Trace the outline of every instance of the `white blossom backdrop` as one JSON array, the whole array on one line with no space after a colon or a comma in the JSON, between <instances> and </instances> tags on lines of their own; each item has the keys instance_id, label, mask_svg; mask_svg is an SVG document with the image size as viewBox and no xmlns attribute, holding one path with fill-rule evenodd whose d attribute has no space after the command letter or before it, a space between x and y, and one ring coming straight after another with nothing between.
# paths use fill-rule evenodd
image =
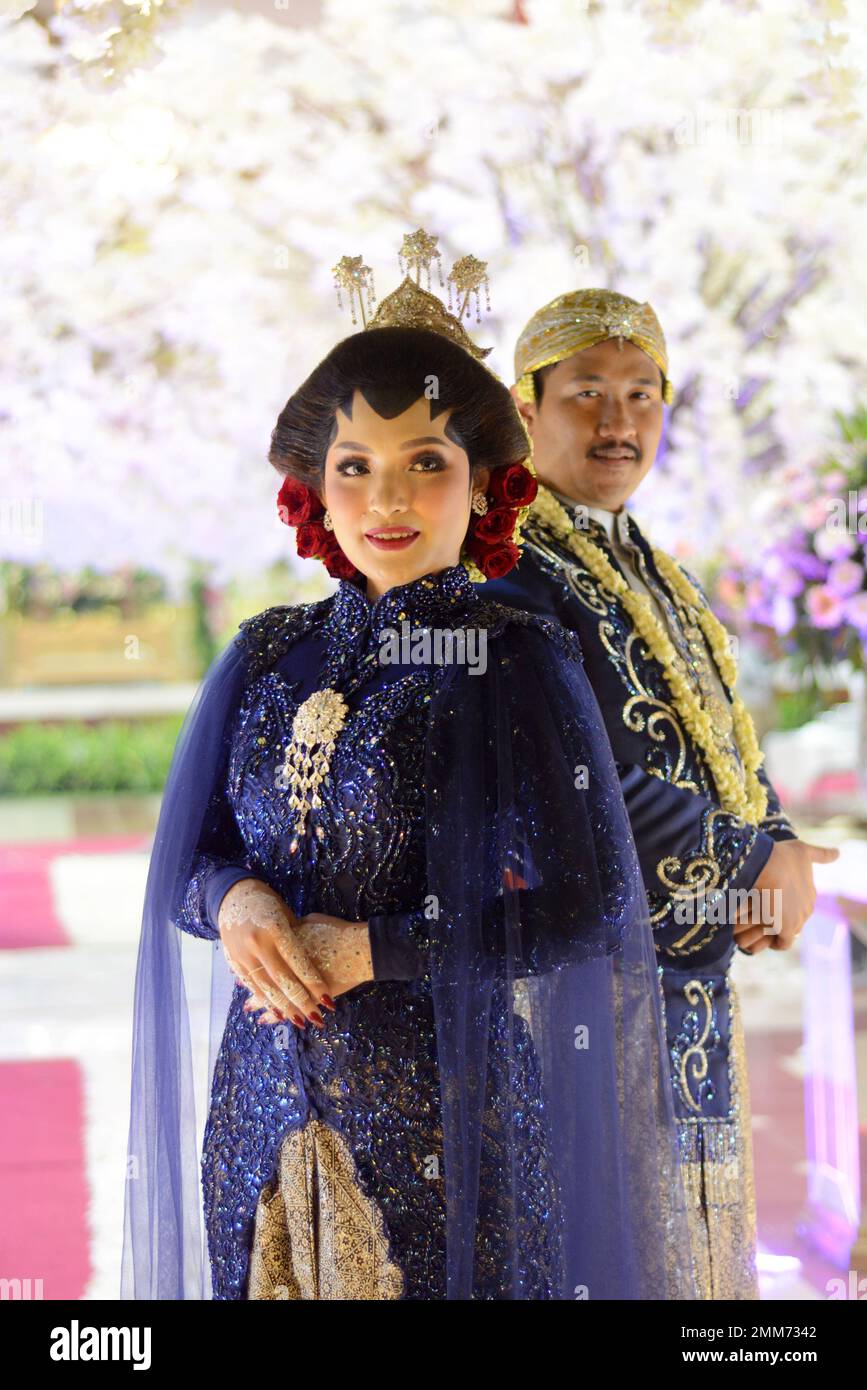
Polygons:
<instances>
[{"instance_id":1,"label":"white blossom backdrop","mask_svg":"<svg viewBox=\"0 0 867 1390\"><path fill-rule=\"evenodd\" d=\"M44 559L62 568L150 565L180 590L192 560L211 565L214 583L252 574L295 549L276 517L277 476L265 460L271 428L286 398L351 322L338 312L330 268L342 254L364 254L382 296L399 281L396 253L404 233L420 225L438 234L446 263L469 251L489 262L493 312L469 330L496 349L490 364L511 382L513 340L534 308L566 288L605 284L654 304L666 330L676 394L665 452L636 499L656 538L702 565L720 551L749 553L766 539L780 492L834 448L837 412L863 405L867 359L865 88L867 29L841 0L653 3L451 0L324 0L316 22L298 25L286 9L182 11L166 22L148 6L75 5L42 16L21 0L0 0L3 228L1 243L0 437L3 559ZM45 525L36 541L14 517L37 499Z\"/></svg>"}]
</instances>

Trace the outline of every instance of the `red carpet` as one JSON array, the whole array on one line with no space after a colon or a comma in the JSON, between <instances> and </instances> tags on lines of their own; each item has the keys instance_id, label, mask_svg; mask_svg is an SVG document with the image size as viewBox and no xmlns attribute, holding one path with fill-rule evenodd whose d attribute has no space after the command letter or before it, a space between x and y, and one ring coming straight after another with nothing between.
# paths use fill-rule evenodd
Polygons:
<instances>
[{"instance_id":1,"label":"red carpet","mask_svg":"<svg viewBox=\"0 0 867 1390\"><path fill-rule=\"evenodd\" d=\"M79 1299L90 1277L89 1240L86 1213L89 1195L85 1169L83 1076L78 1063L68 1060L0 1063L0 1112L3 1116L4 1143L0 1160L0 1272L6 1280L20 1279L24 1296L30 1281L30 1298Z\"/></svg>"},{"instance_id":2,"label":"red carpet","mask_svg":"<svg viewBox=\"0 0 867 1390\"><path fill-rule=\"evenodd\" d=\"M2 896L2 909L0 913L0 949L29 948L70 945L69 940L55 911L51 892L50 865L54 859L64 854L106 853L149 847L149 840L138 834L120 837L105 837L30 844L10 844L0 847L0 892Z\"/></svg>"}]
</instances>

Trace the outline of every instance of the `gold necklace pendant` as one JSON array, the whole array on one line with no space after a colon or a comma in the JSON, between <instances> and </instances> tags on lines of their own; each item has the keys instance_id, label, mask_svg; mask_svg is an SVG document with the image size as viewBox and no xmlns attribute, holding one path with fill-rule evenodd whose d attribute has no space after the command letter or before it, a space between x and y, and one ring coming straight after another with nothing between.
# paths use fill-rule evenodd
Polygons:
<instances>
[{"instance_id":1,"label":"gold necklace pendant","mask_svg":"<svg viewBox=\"0 0 867 1390\"><path fill-rule=\"evenodd\" d=\"M309 810L321 806L319 787L328 774L336 739L344 725L348 711L346 700L341 693L329 687L312 693L300 706L293 721L291 742L285 747L285 758L275 777L276 786L291 791L289 806L299 813L293 829L298 835L303 832Z\"/></svg>"}]
</instances>

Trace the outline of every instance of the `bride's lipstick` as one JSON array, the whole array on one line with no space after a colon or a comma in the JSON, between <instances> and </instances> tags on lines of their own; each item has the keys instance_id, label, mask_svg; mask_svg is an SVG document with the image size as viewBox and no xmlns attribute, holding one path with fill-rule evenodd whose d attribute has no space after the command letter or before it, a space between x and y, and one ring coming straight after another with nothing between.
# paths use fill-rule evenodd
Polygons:
<instances>
[{"instance_id":1,"label":"bride's lipstick","mask_svg":"<svg viewBox=\"0 0 867 1390\"><path fill-rule=\"evenodd\" d=\"M372 528L370 531L364 533L367 540L375 547L382 550L398 550L408 548L421 533L413 528L398 526Z\"/></svg>"}]
</instances>

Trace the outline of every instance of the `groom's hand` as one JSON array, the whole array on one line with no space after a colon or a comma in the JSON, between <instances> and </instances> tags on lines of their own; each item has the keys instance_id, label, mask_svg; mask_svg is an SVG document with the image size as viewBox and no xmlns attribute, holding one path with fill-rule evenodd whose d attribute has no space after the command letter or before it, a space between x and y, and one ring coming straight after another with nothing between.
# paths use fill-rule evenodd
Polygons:
<instances>
[{"instance_id":1,"label":"groom's hand","mask_svg":"<svg viewBox=\"0 0 867 1390\"><path fill-rule=\"evenodd\" d=\"M758 904L750 897L739 912L734 930L735 943L746 953L753 955L768 946L777 950L789 950L816 906L816 890L813 878L813 864L834 862L839 856L839 850L817 846L796 839L776 842L767 863L753 885L753 889L758 891ZM762 920L762 904L769 901L773 906L770 920Z\"/></svg>"}]
</instances>

